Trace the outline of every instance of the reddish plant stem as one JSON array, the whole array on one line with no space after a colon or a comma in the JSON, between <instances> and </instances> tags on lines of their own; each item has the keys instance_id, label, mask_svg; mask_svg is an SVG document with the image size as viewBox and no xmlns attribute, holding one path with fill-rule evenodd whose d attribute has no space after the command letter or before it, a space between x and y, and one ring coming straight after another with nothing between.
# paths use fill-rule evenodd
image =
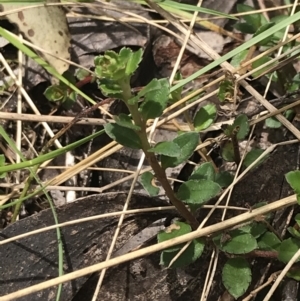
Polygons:
<instances>
[{"instance_id":1,"label":"reddish plant stem","mask_svg":"<svg viewBox=\"0 0 300 301\"><path fill-rule=\"evenodd\" d=\"M157 179L160 183L164 189L166 194L170 201L176 208L179 213L189 222L193 230L195 230L198 228L199 224L197 220L192 213L188 210L184 204L184 203L177 199L173 190L167 178L164 170L159 164L154 154L153 153L149 153L148 151L143 149L143 150L148 161L154 172Z\"/></svg>"},{"instance_id":2,"label":"reddish plant stem","mask_svg":"<svg viewBox=\"0 0 300 301\"><path fill-rule=\"evenodd\" d=\"M270 251L258 250L254 250L244 255L247 257L259 257L273 259L277 259L278 257L278 252L276 251Z\"/></svg>"},{"instance_id":3,"label":"reddish plant stem","mask_svg":"<svg viewBox=\"0 0 300 301\"><path fill-rule=\"evenodd\" d=\"M164 169L160 165L157 160L154 153L148 151L151 147L148 140L146 129L146 121L142 119L141 115L138 109L138 105L137 103L130 105L126 100L131 99L132 95L129 81L120 81L120 85L122 88L123 94L123 98L131 114L133 120L136 125L140 127L140 131L136 131L140 139L143 151L147 160L152 168L157 179L161 184L166 194L170 201L175 207L181 216L187 220L190 224L193 230L195 230L198 228L199 224L197 220L194 216L186 207L183 202L178 199L177 198L168 180Z\"/></svg>"},{"instance_id":4,"label":"reddish plant stem","mask_svg":"<svg viewBox=\"0 0 300 301\"><path fill-rule=\"evenodd\" d=\"M76 83L76 87L80 89L81 88L85 85L92 82L93 78L93 76L89 75L91 76L87 76L81 80Z\"/></svg>"}]
</instances>

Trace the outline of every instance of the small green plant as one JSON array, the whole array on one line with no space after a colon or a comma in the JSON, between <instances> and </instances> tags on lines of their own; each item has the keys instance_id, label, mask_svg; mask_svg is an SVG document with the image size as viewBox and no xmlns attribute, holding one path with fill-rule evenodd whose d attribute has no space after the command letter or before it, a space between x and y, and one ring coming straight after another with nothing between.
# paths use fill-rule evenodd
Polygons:
<instances>
[{"instance_id":1,"label":"small green plant","mask_svg":"<svg viewBox=\"0 0 300 301\"><path fill-rule=\"evenodd\" d=\"M223 268L222 273L222 279L224 285L232 296L236 299L244 294L248 288L251 282L251 269L247 259L242 256L244 255L258 257L274 258L284 263L288 262L300 248L300 213L295 216L295 226L287 228L291 236L283 240L276 232L269 223L272 214L270 214L239 228L214 236L212 240L219 250L236 257L228 259ZM300 205L300 171L293 171L286 174L286 179L297 195L298 202ZM300 270L296 265L288 272L287 276L299 281L300 277ZM266 205L263 203L255 205L256 207Z\"/></svg>"},{"instance_id":2,"label":"small green plant","mask_svg":"<svg viewBox=\"0 0 300 301\"><path fill-rule=\"evenodd\" d=\"M157 195L159 190L155 182L160 183L170 201L184 220L173 222L166 230L159 233L157 237L159 243L188 233L196 229L199 224L194 214L196 210L221 193L223 188L231 184L233 177L229 172L219 172L211 162L206 162L197 167L186 182L182 183L177 192L174 192L166 176L166 169L175 167L188 160L197 147L200 141L199 132L209 127L216 117L216 107L210 104L203 107L197 112L193 121L194 131L179 133L177 137L170 141L164 141L153 145L149 143L146 130L148 120L160 117L168 104L180 99L181 91L171 91L170 86L167 79L154 79L137 93L133 93L130 84L131 77L136 70L142 58L142 49L134 52L128 48L122 48L119 53L108 51L104 54L95 58L95 80L104 95L108 97L121 99L126 105L131 115L121 114L114 117L114 123L107 123L104 127L105 131L110 138L123 145L135 149L141 149L152 168L153 172L142 173L139 181L151 196ZM210 244L231 257L223 266L222 275L223 284L234 298L238 298L244 294L250 285L252 278L250 265L245 255L250 256L275 258L285 263L289 260L300 246L300 234L297 228L288 228L292 236L282 241L269 223L271 216L264 216L239 228L230 230L225 233L220 233L208 238L194 239L178 258L173 260L184 245L179 245L166 249L161 253L160 264L168 267L172 261L172 268L185 266L195 261L201 256L206 245ZM236 117L232 125L222 128L227 139L221 148L221 154L225 160L240 163L238 141L245 139L249 131L249 122L247 116L241 115ZM294 172L287 175L287 180L300 196L300 172ZM256 149L247 154L243 163L246 168L261 155L262 150ZM289 276L296 279L300 274L294 270ZM300 224L300 218L296 215L295 221ZM81 80L87 75L83 74ZM256 206L266 205L262 203Z\"/></svg>"},{"instance_id":3,"label":"small green plant","mask_svg":"<svg viewBox=\"0 0 300 301\"><path fill-rule=\"evenodd\" d=\"M249 57L249 47L270 47L276 44L282 36L283 28L299 19L299 11L296 15L286 18L287 22L275 19L268 22L259 14L244 17L244 22L238 28L241 32L254 34L254 38L246 42L221 58L206 66L188 78L170 88L167 79L154 80L135 95L130 88L130 79L141 59L142 51L134 52L126 48L122 49L119 54L109 51L95 59L96 77L83 73L78 75L79 80L86 81L96 80L103 93L109 97L122 99L130 110L130 115L121 114L115 117L115 123L107 124L104 129L112 139L128 147L143 150L153 170L141 176L141 182L150 195L156 195L158 191L155 181L160 183L184 220L175 222L167 229L158 235L159 243L193 231L199 225L192 212L218 194L232 182L232 175L225 172L219 172L209 161L200 165L175 194L165 175L166 169L175 167L188 159L199 143L199 132L210 126L216 117L216 107L211 104L200 109L193 121L194 131L187 133L181 133L171 141L166 141L153 145L148 142L146 132L146 123L148 119L159 117L168 104L180 99L183 85L193 79L232 58L232 64L236 66L242 65ZM231 257L224 266L222 274L224 285L235 298L241 296L247 289L252 279L250 265L244 255L262 256L278 259L285 263L292 257L299 248L300 232L300 217L295 215L295 226L287 229L292 236L282 241L269 224L270 217L266 216L237 229L232 229L208 238L195 239L174 263L172 267L180 267L195 261L203 252L205 245L212 244L220 250ZM41 63L53 75L63 82L51 87L44 93L50 99L72 105L75 96L68 86L68 81L40 59L9 33L0 28L1 34L32 58ZM249 130L247 117L242 115L236 118L233 125L224 129L224 133L227 137L227 152L225 144L222 149L222 154L225 159L239 163L238 141L245 138ZM5 165L4 157L0 158L0 175L5 176L4 172L39 164L45 159L44 154L32 160L12 165ZM235 91L234 82L224 81L219 96L222 101L231 101ZM177 246L163 251L161 255L161 264L168 266L182 246ZM279 72L272 80L282 81L288 91L293 91L298 88L299 75L295 76L292 81L286 81ZM299 172L295 171L286 175L287 180L293 188L300 201ZM261 150L255 150L252 154L248 153L243 165L248 166L261 154ZM271 57L265 57L252 64L250 69L269 61ZM300 280L300 275L296 268L289 272L288 276ZM28 195L1 208L8 207L32 196ZM239 12L252 10L253 8L239 5ZM254 74L255 78L262 75L266 68ZM55 151L48 154L47 158L55 156L59 153ZM160 5L170 5L171 1L162 1ZM72 148L68 145L60 153ZM190 211L184 205L189 205ZM92 101L83 95L87 100ZM74 83L73 79L69 83ZM76 91L75 87L70 87Z\"/></svg>"},{"instance_id":4,"label":"small green plant","mask_svg":"<svg viewBox=\"0 0 300 301\"><path fill-rule=\"evenodd\" d=\"M66 109L70 109L76 101L78 94L74 90L70 88L70 83L78 88L79 88L83 85L89 82L93 82L94 78L90 73L83 69L80 69L76 72L75 77L71 74L68 71L64 73L64 78L67 80L68 84L60 80L58 84L52 85L45 90L44 94L47 99L52 102L58 102L63 105ZM76 78L79 79L79 82L76 82Z\"/></svg>"},{"instance_id":5,"label":"small green plant","mask_svg":"<svg viewBox=\"0 0 300 301\"><path fill-rule=\"evenodd\" d=\"M105 96L122 99L128 108L130 115L121 114L114 117L115 122L106 124L104 128L108 136L119 143L130 148L143 150L153 172L147 172L140 176L140 180L146 191L152 196L156 196L159 190L154 182L158 182L163 187L168 198L183 218L183 220L174 222L164 231L158 234L158 241L161 242L191 232L199 226L193 212L221 193L222 189L230 184L233 176L227 172L220 172L216 170L211 162L202 163L192 174L187 181L181 185L176 193L172 189L166 175L166 168L173 168L186 161L192 155L200 141L199 132L207 128L213 123L216 116L216 108L213 104L202 107L197 113L193 121L195 131L180 133L173 140L161 142L153 145L148 142L146 128L147 120L160 117L166 107L180 96L175 93L170 93L170 87L167 79L154 79L136 94L133 93L130 84L131 77L136 70L142 58L142 51L132 52L129 48L124 48L118 53L108 50L105 54L95 58L95 71L97 84ZM272 232L268 233L268 226L262 222L254 222L240 229L228 232L226 237L222 234L215 236L212 241L221 251L239 256L250 253L269 244L270 236L275 240ZM234 297L242 295L246 290L251 280L251 271L246 259L238 257L230 259L223 268L223 281L225 286ZM172 267L180 267L188 265L200 257L206 244L211 242L207 239L202 238L193 240L189 246L173 263ZM246 116L242 115L236 118L233 124L223 130L233 148L238 140L244 139L249 131L249 123ZM161 254L161 264L167 266L171 263L182 247L181 245L164 250ZM262 152L256 150L246 158L246 166L250 165ZM232 284L237 278L241 277L240 273L244 274L243 285L236 287ZM234 150L230 156L227 150L227 158L235 161L237 154ZM226 151L222 148L224 157ZM187 209L188 204L191 211Z\"/></svg>"}]
</instances>

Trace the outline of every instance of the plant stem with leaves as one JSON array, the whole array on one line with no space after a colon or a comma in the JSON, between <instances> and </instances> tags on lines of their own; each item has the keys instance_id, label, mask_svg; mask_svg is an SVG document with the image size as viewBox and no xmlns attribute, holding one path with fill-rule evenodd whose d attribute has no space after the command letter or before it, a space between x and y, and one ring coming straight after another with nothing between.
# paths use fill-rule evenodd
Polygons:
<instances>
[{"instance_id":1,"label":"plant stem with leaves","mask_svg":"<svg viewBox=\"0 0 300 301\"><path fill-rule=\"evenodd\" d=\"M141 143L143 151L148 162L152 168L154 172L157 179L160 183L164 189L166 194L170 201L176 208L179 213L188 221L193 229L197 229L199 224L194 216L186 207L183 202L177 199L173 190L167 178L165 171L158 162L156 157L154 153L148 151L151 147L148 140L146 129L146 122L139 111L138 103L135 103L132 105L129 104L129 100L133 97L131 90L130 83L126 77L124 80L120 80L119 84L122 90L123 100L127 106L134 122L140 129L136 131Z\"/></svg>"}]
</instances>

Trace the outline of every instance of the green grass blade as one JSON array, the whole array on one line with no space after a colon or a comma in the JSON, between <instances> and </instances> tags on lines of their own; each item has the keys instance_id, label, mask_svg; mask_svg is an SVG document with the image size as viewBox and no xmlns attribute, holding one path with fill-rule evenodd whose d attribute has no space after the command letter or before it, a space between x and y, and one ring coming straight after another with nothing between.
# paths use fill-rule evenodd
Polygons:
<instances>
[{"instance_id":1,"label":"green grass blade","mask_svg":"<svg viewBox=\"0 0 300 301\"><path fill-rule=\"evenodd\" d=\"M256 44L269 36L286 27L300 19L300 12L297 13L282 21L267 30L256 36L251 39L243 44L224 55L220 58L214 61L205 67L183 80L178 83L171 88L171 92L175 91L175 90L180 88L202 75L223 63L224 62L230 59L234 56L243 51Z\"/></svg>"},{"instance_id":2,"label":"green grass blade","mask_svg":"<svg viewBox=\"0 0 300 301\"><path fill-rule=\"evenodd\" d=\"M208 14L226 18L236 20L238 20L238 18L232 16L225 13L220 12L202 7L199 7L192 5L182 3L169 0L167 0L156 3L166 10L169 11L169 8L176 9L179 14L181 10L188 11L195 12L195 11Z\"/></svg>"},{"instance_id":3,"label":"green grass blade","mask_svg":"<svg viewBox=\"0 0 300 301\"><path fill-rule=\"evenodd\" d=\"M156 3L167 11L174 13L178 15L182 15L183 11L187 11L194 12L196 11L209 14L227 18L237 20L237 18L224 13L209 9L192 5L181 3L175 1L167 0L153 0L153 2L157 2ZM129 0L131 1L139 4L146 5L148 4L143 0Z\"/></svg>"},{"instance_id":4,"label":"green grass blade","mask_svg":"<svg viewBox=\"0 0 300 301\"><path fill-rule=\"evenodd\" d=\"M23 160L25 161L19 163L2 166L0 168L0 174L6 172L8 172L25 168L28 168L37 165L54 158L71 150L76 148L85 143L101 135L106 131L102 130L101 130L97 132L80 140L66 146L60 149L55 150L46 154L38 156L38 157L31 160ZM2 135L4 130L1 125L0 128L0 135Z\"/></svg>"}]
</instances>

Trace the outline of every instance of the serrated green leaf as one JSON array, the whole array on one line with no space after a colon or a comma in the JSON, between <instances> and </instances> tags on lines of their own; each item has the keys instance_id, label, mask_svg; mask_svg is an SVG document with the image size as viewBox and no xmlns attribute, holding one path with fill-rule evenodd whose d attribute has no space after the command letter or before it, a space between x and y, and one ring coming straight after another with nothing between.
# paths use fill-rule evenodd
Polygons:
<instances>
[{"instance_id":1,"label":"serrated green leaf","mask_svg":"<svg viewBox=\"0 0 300 301\"><path fill-rule=\"evenodd\" d=\"M118 125L137 131L141 130L140 129L140 127L135 125L132 120L128 115L122 113L117 116L114 116L114 119Z\"/></svg>"},{"instance_id":2,"label":"serrated green leaf","mask_svg":"<svg viewBox=\"0 0 300 301\"><path fill-rule=\"evenodd\" d=\"M109 137L124 146L129 147L135 149L140 149L142 148L140 139L139 137L134 130L118 125L118 124L109 123L104 125L104 126L105 131Z\"/></svg>"},{"instance_id":3,"label":"serrated green leaf","mask_svg":"<svg viewBox=\"0 0 300 301\"><path fill-rule=\"evenodd\" d=\"M217 173L214 181L219 184L222 188L228 187L233 181L234 178L232 174L227 171L222 171L218 173Z\"/></svg>"},{"instance_id":4,"label":"serrated green leaf","mask_svg":"<svg viewBox=\"0 0 300 301\"><path fill-rule=\"evenodd\" d=\"M128 79L131 74L136 70L141 58L142 51L141 49L134 53L130 48L123 47L118 54L115 51L109 50L104 53L104 55L101 55L95 58L94 63L95 61L95 74L101 79L111 80L114 84L119 81L123 80L127 78Z\"/></svg>"},{"instance_id":5,"label":"serrated green leaf","mask_svg":"<svg viewBox=\"0 0 300 301\"><path fill-rule=\"evenodd\" d=\"M274 233L267 231L258 239L258 247L260 250L271 251L277 251L279 248L281 244L281 242L277 236Z\"/></svg>"},{"instance_id":6,"label":"serrated green leaf","mask_svg":"<svg viewBox=\"0 0 300 301\"><path fill-rule=\"evenodd\" d=\"M211 104L209 104L200 108L200 109L196 114L195 118L194 119L194 126L196 131L201 131L209 127L213 122L216 117L217 110L215 105Z\"/></svg>"},{"instance_id":7,"label":"serrated green leaf","mask_svg":"<svg viewBox=\"0 0 300 301\"><path fill-rule=\"evenodd\" d=\"M205 180L209 180L214 181L215 179L215 170L211 162L205 162L198 167L189 178L189 180L201 180L201 179Z\"/></svg>"},{"instance_id":8,"label":"serrated green leaf","mask_svg":"<svg viewBox=\"0 0 300 301\"><path fill-rule=\"evenodd\" d=\"M157 238L159 243L162 242L178 237L191 232L191 228L189 224L183 222L175 221L175 222L165 229L165 230L158 233ZM164 250L164 252L172 252L180 250L184 245L185 244L179 244L181 245L176 245Z\"/></svg>"},{"instance_id":9,"label":"serrated green leaf","mask_svg":"<svg viewBox=\"0 0 300 301\"><path fill-rule=\"evenodd\" d=\"M161 163L163 168L165 169L169 167L174 167L180 164L189 159L189 158L193 153L197 146L199 141L199 134L195 132L188 132L180 135L174 139L173 138L173 142L177 144L181 150L177 157L171 157L162 155L161 158Z\"/></svg>"},{"instance_id":10,"label":"serrated green leaf","mask_svg":"<svg viewBox=\"0 0 300 301\"><path fill-rule=\"evenodd\" d=\"M128 75L132 75L137 69L142 59L143 51L141 47L139 50L132 53L127 63L126 69L125 73Z\"/></svg>"},{"instance_id":11,"label":"serrated green leaf","mask_svg":"<svg viewBox=\"0 0 300 301\"><path fill-rule=\"evenodd\" d=\"M265 150L259 149L253 149L247 153L243 162L243 166L247 167L251 165L264 151ZM267 157L266 155L265 157L259 160L255 165L256 166L257 166L263 162Z\"/></svg>"},{"instance_id":12,"label":"serrated green leaf","mask_svg":"<svg viewBox=\"0 0 300 301\"><path fill-rule=\"evenodd\" d=\"M124 66L121 66L120 62L118 60L118 55L115 51L108 50L102 55L95 57L94 61L95 65L95 73L98 78L102 79L113 80L117 80L121 78L125 75Z\"/></svg>"},{"instance_id":13,"label":"serrated green leaf","mask_svg":"<svg viewBox=\"0 0 300 301\"><path fill-rule=\"evenodd\" d=\"M222 271L222 281L225 287L232 296L236 299L244 294L248 288L250 284L252 279L252 275L250 267L247 261L243 258L230 258L225 264Z\"/></svg>"},{"instance_id":14,"label":"serrated green leaf","mask_svg":"<svg viewBox=\"0 0 300 301\"><path fill-rule=\"evenodd\" d=\"M105 50L104 57L104 58L111 61L111 65L112 64L116 63L117 60L119 55L114 51L112 50L107 50L106 52ZM122 53L122 50L121 51Z\"/></svg>"},{"instance_id":15,"label":"serrated green leaf","mask_svg":"<svg viewBox=\"0 0 300 301\"><path fill-rule=\"evenodd\" d=\"M230 162L234 162L235 158L234 153L234 147L232 141L228 140L227 142L226 140L221 149L221 155L224 160Z\"/></svg>"},{"instance_id":16,"label":"serrated green leaf","mask_svg":"<svg viewBox=\"0 0 300 301\"><path fill-rule=\"evenodd\" d=\"M121 88L119 84L113 81L104 78L99 80L98 81L99 87L104 95L108 97L111 97L123 99L122 89Z\"/></svg>"},{"instance_id":17,"label":"serrated green leaf","mask_svg":"<svg viewBox=\"0 0 300 301\"><path fill-rule=\"evenodd\" d=\"M205 246L205 240L202 238L197 238L199 239L194 239L188 247L171 266L173 268L178 268L187 266L192 263L196 261L202 254ZM171 252L167 252L163 251L161 254L160 260L160 264L168 267L172 260L177 254L179 250L177 251Z\"/></svg>"},{"instance_id":18,"label":"serrated green leaf","mask_svg":"<svg viewBox=\"0 0 300 301\"><path fill-rule=\"evenodd\" d=\"M161 79L154 81L155 80L151 81L156 84L155 86L144 95L144 100L139 110L142 115L144 120L153 119L159 117L163 112L163 111L166 107L169 99L170 91L170 86L168 80L164 78L165 79Z\"/></svg>"},{"instance_id":19,"label":"serrated green leaf","mask_svg":"<svg viewBox=\"0 0 300 301\"><path fill-rule=\"evenodd\" d=\"M144 97L147 94L151 94L149 93L153 92L155 93L159 88L160 90L161 85L160 80L156 78L154 78L144 87L138 92L137 96L140 98Z\"/></svg>"},{"instance_id":20,"label":"serrated green leaf","mask_svg":"<svg viewBox=\"0 0 300 301\"><path fill-rule=\"evenodd\" d=\"M298 170L294 171L292 171L286 174L285 177L289 185L290 185L297 195L300 195L300 171Z\"/></svg>"},{"instance_id":21,"label":"serrated green leaf","mask_svg":"<svg viewBox=\"0 0 300 301\"><path fill-rule=\"evenodd\" d=\"M151 91L147 91L144 96L146 101L155 99L160 100L158 99L162 96L160 95L164 95L164 97L168 97L170 93L170 86L169 82L167 78L161 78L156 81L156 89L152 89ZM163 93L159 94L157 94L157 91L162 89L164 90Z\"/></svg>"},{"instance_id":22,"label":"serrated green leaf","mask_svg":"<svg viewBox=\"0 0 300 301\"><path fill-rule=\"evenodd\" d=\"M212 181L208 180L190 180L185 182L180 186L180 187L177 193L177 197L181 200L188 204L193 204L202 205L217 195L221 191L221 187L216 183Z\"/></svg>"},{"instance_id":23,"label":"serrated green leaf","mask_svg":"<svg viewBox=\"0 0 300 301\"><path fill-rule=\"evenodd\" d=\"M157 196L159 192L159 188L153 185L152 182L154 178L154 175L150 172L146 172L142 174L140 178L140 181L145 190L147 191L150 196Z\"/></svg>"},{"instance_id":24,"label":"serrated green leaf","mask_svg":"<svg viewBox=\"0 0 300 301\"><path fill-rule=\"evenodd\" d=\"M126 47L122 47L120 51L116 57L115 57L118 62L119 63L124 66L126 65L131 56L133 52L130 48Z\"/></svg>"},{"instance_id":25,"label":"serrated green leaf","mask_svg":"<svg viewBox=\"0 0 300 301\"><path fill-rule=\"evenodd\" d=\"M103 68L99 65L99 67L96 63L96 60L99 64L101 61L100 58L95 58L95 74L98 78L102 78L103 76Z\"/></svg>"},{"instance_id":26,"label":"serrated green leaf","mask_svg":"<svg viewBox=\"0 0 300 301\"><path fill-rule=\"evenodd\" d=\"M155 145L156 146L148 150L150 152L154 152L158 154L167 156L172 157L177 157L180 153L181 152L180 148L177 144L172 141L163 141L165 142L160 142Z\"/></svg>"},{"instance_id":27,"label":"serrated green leaf","mask_svg":"<svg viewBox=\"0 0 300 301\"><path fill-rule=\"evenodd\" d=\"M239 254L245 254L250 252L257 248L257 242L255 238L250 234L239 230L234 230L229 233L230 237L230 238L220 245L220 249L225 252L238 255Z\"/></svg>"},{"instance_id":28,"label":"serrated green leaf","mask_svg":"<svg viewBox=\"0 0 300 301\"><path fill-rule=\"evenodd\" d=\"M299 249L300 247L300 240L295 238L288 238L282 242L279 248L278 255L278 260L282 261L283 263L287 263L295 254ZM300 259L296 260L299 261L299 260Z\"/></svg>"}]
</instances>

